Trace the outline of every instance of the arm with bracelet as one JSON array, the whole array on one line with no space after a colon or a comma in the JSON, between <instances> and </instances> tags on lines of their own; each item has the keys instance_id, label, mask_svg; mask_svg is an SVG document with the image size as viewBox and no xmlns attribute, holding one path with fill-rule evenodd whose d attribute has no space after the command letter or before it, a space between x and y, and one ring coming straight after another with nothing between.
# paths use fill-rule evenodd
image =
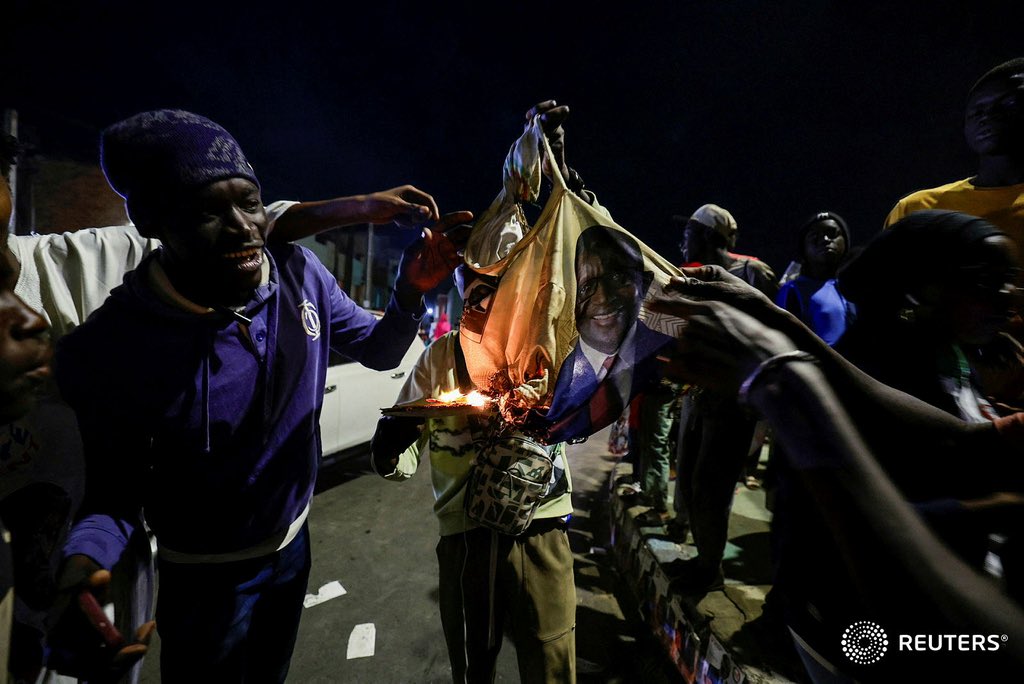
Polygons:
<instances>
[{"instance_id":1,"label":"arm with bracelet","mask_svg":"<svg viewBox=\"0 0 1024 684\"><path fill-rule=\"evenodd\" d=\"M967 423L927 403L875 380L839 355L792 314L778 307L754 288L719 267L684 268L687 277L673 279L666 291L673 297L651 304L651 309L685 317L701 311L695 326L692 319L672 365L675 373L689 374L688 381L729 392L737 391L742 381L763 361L778 353L801 351L814 357L826 381L840 399L855 425L871 427L861 434L872 452L883 459L891 477L898 481L908 481L924 470L947 468L962 476L965 489L991 485L1012 489L1024 486L1024 465L1018 455L1024 447L1024 416L1009 416L990 423ZM713 311L731 326L736 313L754 319L743 340L733 337L724 341L702 331L702 321ZM972 468L964 469L961 453L972 453ZM783 342L769 340L773 334L785 338Z\"/></svg>"},{"instance_id":2,"label":"arm with bracelet","mask_svg":"<svg viewBox=\"0 0 1024 684\"><path fill-rule=\"evenodd\" d=\"M950 622L983 632L1017 634L1024 630L1024 613L988 581L965 564L933 535L879 464L875 452L856 425L868 425L891 436L894 430L912 434L932 466L940 446L949 454L970 453L974 463L986 460L1000 469L991 478L1016 479L1012 456L1019 452L1021 424L1015 420L972 426L869 378L836 355L794 319L744 283L732 280L690 281L676 282L675 290L702 300L669 296L652 304L654 310L687 319L669 369L680 379L730 392L742 387L746 403L771 422L794 470L799 474L835 536L852 575L868 601L882 573L877 560L884 556L903 568ZM1024 664L1024 648L1015 647L1007 651L1018 664ZM910 462L923 456L888 453L886 463L903 457Z\"/></svg>"},{"instance_id":3,"label":"arm with bracelet","mask_svg":"<svg viewBox=\"0 0 1024 684\"><path fill-rule=\"evenodd\" d=\"M747 402L770 421L777 437L785 446L788 459L804 480L837 539L853 575L863 581L863 596L872 597L872 576L881 555L895 560L913 576L920 588L939 605L950 623L976 633L1005 634L1010 638L1004 647L1018 666L1024 667L1024 612L1004 595L992 582L968 566L933 534L878 464L818 365L794 355L765 367L748 385ZM855 517L871 530L872 548L863 546L864 536L849 535L849 521Z\"/></svg>"}]
</instances>

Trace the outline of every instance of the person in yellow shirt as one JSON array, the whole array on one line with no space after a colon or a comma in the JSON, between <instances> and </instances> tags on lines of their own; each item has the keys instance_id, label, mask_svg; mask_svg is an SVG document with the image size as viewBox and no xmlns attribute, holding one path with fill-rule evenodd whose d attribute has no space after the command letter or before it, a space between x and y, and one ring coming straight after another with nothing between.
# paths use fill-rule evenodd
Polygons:
<instances>
[{"instance_id":1,"label":"person in yellow shirt","mask_svg":"<svg viewBox=\"0 0 1024 684\"><path fill-rule=\"evenodd\" d=\"M964 121L964 135L969 146L978 156L978 171L974 176L936 187L917 191L898 201L885 220L886 229L912 212L928 209L953 210L983 218L1007 233L1019 246L1024 245L1024 56L1004 62L984 74L969 91Z\"/></svg>"},{"instance_id":2,"label":"person in yellow shirt","mask_svg":"<svg viewBox=\"0 0 1024 684\"><path fill-rule=\"evenodd\" d=\"M969 91L964 120L964 134L969 147L978 155L978 171L974 176L936 187L917 191L898 201L885 220L885 229L913 212L931 209L952 210L979 217L996 226L1014 240L1020 255L1024 246L1024 56L997 65L982 76ZM1024 320L1018 314L1011 323L1008 334L1002 335L982 350L967 350L972 365L987 395L1003 402L1019 406L1024 398Z\"/></svg>"}]
</instances>

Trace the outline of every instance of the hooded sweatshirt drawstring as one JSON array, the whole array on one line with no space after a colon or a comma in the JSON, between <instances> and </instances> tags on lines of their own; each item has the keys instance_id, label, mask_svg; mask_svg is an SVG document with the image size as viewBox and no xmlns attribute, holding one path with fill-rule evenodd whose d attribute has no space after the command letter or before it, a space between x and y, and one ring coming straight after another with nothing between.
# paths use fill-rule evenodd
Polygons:
<instances>
[{"instance_id":1,"label":"hooded sweatshirt drawstring","mask_svg":"<svg viewBox=\"0 0 1024 684\"><path fill-rule=\"evenodd\" d=\"M276 359L276 347L268 345L264 356L263 363L264 384L263 389L263 426L262 443L265 447L270 436L270 425L273 412L275 388L275 375L273 369L277 368ZM277 330L280 308L276 300L267 303L267 330Z\"/></svg>"},{"instance_id":2,"label":"hooded sweatshirt drawstring","mask_svg":"<svg viewBox=\"0 0 1024 684\"><path fill-rule=\"evenodd\" d=\"M190 318L205 326L203 332L198 384L200 404L200 450L207 454L212 452L210 395L212 382L211 357L214 353L219 326L225 321L237 323L244 336L248 337L252 319L232 309L220 306L208 307L188 300L175 290L155 255L145 260L136 271L141 279L133 277L126 279L128 290L139 299L147 301L152 305L160 302L160 310L170 317ZM264 447L269 439L269 420L272 409L272 378L270 373L265 373L263 392L263 427L261 443ZM268 309L268 329L276 329L278 312L274 302L266 302ZM273 368L273 345L268 345L266 356L261 362L263 368ZM265 277L269 280L269 269Z\"/></svg>"},{"instance_id":3,"label":"hooded sweatshirt drawstring","mask_svg":"<svg viewBox=\"0 0 1024 684\"><path fill-rule=\"evenodd\" d=\"M207 454L211 453L210 420L210 357L213 351L216 329L211 326L207 329L205 349L202 356L201 371L202 376L201 385L201 432L203 437L202 452Z\"/></svg>"}]
</instances>

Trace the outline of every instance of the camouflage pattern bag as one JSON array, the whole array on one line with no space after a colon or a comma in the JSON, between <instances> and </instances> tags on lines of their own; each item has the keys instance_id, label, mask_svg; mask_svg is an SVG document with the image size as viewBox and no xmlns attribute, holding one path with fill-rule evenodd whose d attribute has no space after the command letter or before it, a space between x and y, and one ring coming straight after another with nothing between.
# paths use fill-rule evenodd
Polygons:
<instances>
[{"instance_id":1,"label":"camouflage pattern bag","mask_svg":"<svg viewBox=\"0 0 1024 684\"><path fill-rule=\"evenodd\" d=\"M467 483L464 501L467 518L484 526L512 536L522 534L530 524L538 507L551 489L555 446L545 446L519 433L484 442L477 455Z\"/></svg>"}]
</instances>

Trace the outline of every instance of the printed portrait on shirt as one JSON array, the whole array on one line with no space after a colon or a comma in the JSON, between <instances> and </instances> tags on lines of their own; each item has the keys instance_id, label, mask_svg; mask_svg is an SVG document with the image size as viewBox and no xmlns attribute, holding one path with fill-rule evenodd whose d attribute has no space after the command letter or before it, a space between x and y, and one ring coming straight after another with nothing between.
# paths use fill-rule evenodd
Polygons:
<instances>
[{"instance_id":1,"label":"printed portrait on shirt","mask_svg":"<svg viewBox=\"0 0 1024 684\"><path fill-rule=\"evenodd\" d=\"M651 329L639 318L643 301L654 275L645 269L644 259L637 241L623 230L594 224L583 231L577 241L575 253L575 321L578 337L573 350L560 367L550 409L546 415L552 439L570 440L587 436L614 422L634 396L660 381L658 352L674 338Z\"/></svg>"}]
</instances>

